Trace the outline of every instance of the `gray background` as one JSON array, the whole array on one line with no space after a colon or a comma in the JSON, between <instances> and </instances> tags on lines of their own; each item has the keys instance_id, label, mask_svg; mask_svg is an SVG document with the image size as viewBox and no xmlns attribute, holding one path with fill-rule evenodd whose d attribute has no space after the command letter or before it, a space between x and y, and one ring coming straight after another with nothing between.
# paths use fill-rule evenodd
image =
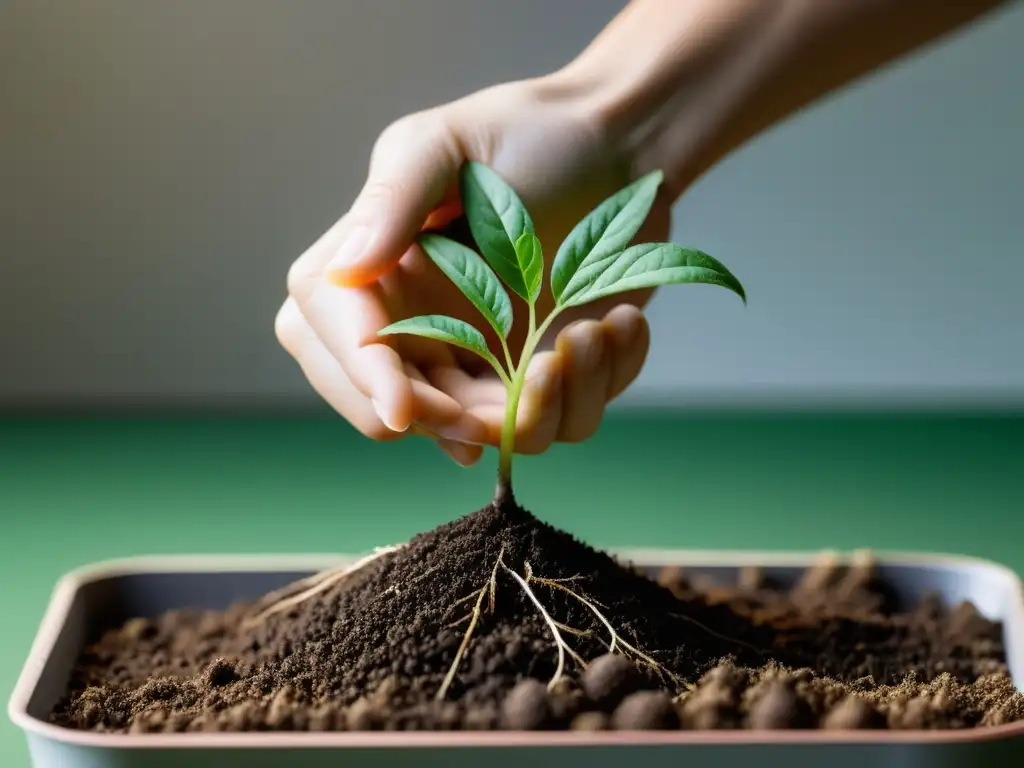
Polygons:
<instances>
[{"instance_id":1,"label":"gray background","mask_svg":"<svg viewBox=\"0 0 1024 768\"><path fill-rule=\"evenodd\" d=\"M42 2L20 0L0 9L0 402L75 401L123 397L162 401L303 403L316 401L294 364L275 344L273 324L289 263L345 209L362 181L369 149L378 131L393 118L502 80L543 73L568 61L624 4L610 0L350 0L339 2L241 0ZM783 399L983 402L1024 400L1022 205L1024 113L1024 8L1019 5L807 111L740 151L704 179L681 200L675 238L718 254L745 282L751 301L745 310L727 292L695 288L666 291L651 308L655 344L648 366L627 402Z\"/></svg>"}]
</instances>

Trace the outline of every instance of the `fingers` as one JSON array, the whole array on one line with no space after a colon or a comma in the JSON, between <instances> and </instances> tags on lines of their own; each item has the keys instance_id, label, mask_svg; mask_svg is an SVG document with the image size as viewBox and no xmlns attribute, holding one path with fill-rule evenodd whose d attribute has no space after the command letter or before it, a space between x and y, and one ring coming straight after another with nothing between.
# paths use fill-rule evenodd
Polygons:
<instances>
[{"instance_id":1,"label":"fingers","mask_svg":"<svg viewBox=\"0 0 1024 768\"><path fill-rule=\"evenodd\" d=\"M344 235L347 219L342 219L333 226L297 259L288 271L287 284L290 304L286 304L277 320L288 319L296 314L312 328L314 334L346 371L348 380L378 408L378 414L391 429L401 432L408 428L411 421L412 396L411 387L402 370L400 358L386 345L380 343L376 333L390 322L378 286L356 289L346 289L331 285L323 279L323 270L333 251Z\"/></svg>"},{"instance_id":2,"label":"fingers","mask_svg":"<svg viewBox=\"0 0 1024 768\"><path fill-rule=\"evenodd\" d=\"M370 400L381 420L394 431L405 431L412 421L414 400L411 383L403 371L401 359L391 347L379 340L376 333L390 322L377 285L370 285L394 266L408 250L433 209L446 202L446 194L455 183L460 162L452 140L441 119L426 113L402 119L381 133L371 158L369 175L351 210L294 263L288 274L289 295L295 299L316 336L347 373L350 382Z\"/></svg>"},{"instance_id":3,"label":"fingers","mask_svg":"<svg viewBox=\"0 0 1024 768\"><path fill-rule=\"evenodd\" d=\"M321 341L303 316L296 301L289 298L278 313L276 328L280 343L295 359L315 390L332 407L365 435L379 441L393 440L406 432L393 430L381 419L377 409L369 398L355 386L339 362ZM471 443L485 443L488 436L488 428L479 418L467 412L453 399L418 377L409 379L412 405L410 422L434 436Z\"/></svg>"},{"instance_id":4,"label":"fingers","mask_svg":"<svg viewBox=\"0 0 1024 768\"><path fill-rule=\"evenodd\" d=\"M469 447L481 447L480 452L475 452L478 458L488 436L488 430L483 421L463 408L456 400L434 387L420 371L410 364L406 364L405 369L413 384L416 402L414 425L418 432L445 442L456 443ZM460 455L465 456L469 454L463 450Z\"/></svg>"},{"instance_id":5,"label":"fingers","mask_svg":"<svg viewBox=\"0 0 1024 768\"><path fill-rule=\"evenodd\" d=\"M442 451L458 464L464 467L469 467L479 461L483 453L483 446L469 445L464 443L441 439L438 444Z\"/></svg>"},{"instance_id":6,"label":"fingers","mask_svg":"<svg viewBox=\"0 0 1024 768\"><path fill-rule=\"evenodd\" d=\"M516 436L517 452L525 454L537 454L545 452L557 439L562 416L562 386L563 382L562 359L554 352L545 352L536 355L530 363L518 410Z\"/></svg>"},{"instance_id":7,"label":"fingers","mask_svg":"<svg viewBox=\"0 0 1024 768\"><path fill-rule=\"evenodd\" d=\"M470 467L478 462L483 454L483 446L479 444L472 444L454 439L445 439L423 424L417 423L412 426L415 432L435 440L441 451L454 462L464 467ZM424 384L429 384L423 373L412 366L407 364L406 368L410 378ZM480 421L476 420L480 430L478 437L485 437L486 429ZM475 443L479 443L481 439L475 439ZM459 405L452 399L453 404Z\"/></svg>"},{"instance_id":8,"label":"fingers","mask_svg":"<svg viewBox=\"0 0 1024 768\"><path fill-rule=\"evenodd\" d=\"M433 385L453 398L464 408L469 409L481 406L492 406L504 408L506 389L504 385L496 376L478 377L471 376L462 369L452 366L430 367L426 372L427 378Z\"/></svg>"},{"instance_id":9,"label":"fingers","mask_svg":"<svg viewBox=\"0 0 1024 768\"><path fill-rule=\"evenodd\" d=\"M634 306L626 304L616 307L609 312L602 321L602 327L606 340L610 341L613 351L607 389L606 402L610 401L622 393L638 376L646 359L650 345L650 330L646 319L641 310Z\"/></svg>"},{"instance_id":10,"label":"fingers","mask_svg":"<svg viewBox=\"0 0 1024 768\"><path fill-rule=\"evenodd\" d=\"M276 318L275 328L279 342L295 359L314 390L333 408L363 434L375 440L386 441L400 437L402 433L390 429L380 418L371 402L350 380L339 363L320 341L303 317L294 299L289 299L283 305Z\"/></svg>"},{"instance_id":11,"label":"fingers","mask_svg":"<svg viewBox=\"0 0 1024 768\"><path fill-rule=\"evenodd\" d=\"M357 289L343 289L321 282L300 306L301 314L322 344L342 367L354 386L372 402L382 420L394 431L405 431L412 421L414 404L412 386L405 372L402 359L395 349L383 342L376 334L390 322L383 302L379 297L379 286Z\"/></svg>"},{"instance_id":12,"label":"fingers","mask_svg":"<svg viewBox=\"0 0 1024 768\"><path fill-rule=\"evenodd\" d=\"M649 347L649 328L641 311L633 305L621 305L612 309L601 321L587 320L568 326L556 339L556 353L562 358L564 373L561 423L557 438L561 442L579 442L590 438L597 430L603 418L607 403L620 394L635 380L643 366Z\"/></svg>"},{"instance_id":13,"label":"fingers","mask_svg":"<svg viewBox=\"0 0 1024 768\"><path fill-rule=\"evenodd\" d=\"M556 339L556 352L562 359L565 372L563 387L564 401L558 439L565 442L579 442L590 438L597 430L604 414L614 357L616 350L613 339L606 335L603 324L595 320L586 320L569 326Z\"/></svg>"},{"instance_id":14,"label":"fingers","mask_svg":"<svg viewBox=\"0 0 1024 768\"><path fill-rule=\"evenodd\" d=\"M326 267L326 278L338 285L351 287L367 285L388 272L404 255L434 210L446 202L446 194L455 186L461 158L457 145L443 121L432 113L421 113L404 118L388 127L378 139L372 152L368 177L349 213Z\"/></svg>"}]
</instances>

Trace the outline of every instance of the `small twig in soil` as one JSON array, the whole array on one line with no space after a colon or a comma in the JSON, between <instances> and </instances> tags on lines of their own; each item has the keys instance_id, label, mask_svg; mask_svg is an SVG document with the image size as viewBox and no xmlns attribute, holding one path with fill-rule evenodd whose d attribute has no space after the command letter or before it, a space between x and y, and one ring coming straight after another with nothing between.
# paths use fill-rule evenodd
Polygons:
<instances>
[{"instance_id":1,"label":"small twig in soil","mask_svg":"<svg viewBox=\"0 0 1024 768\"><path fill-rule=\"evenodd\" d=\"M482 613L482 607L484 598L490 595L489 612L493 614L495 606L496 583L498 567L502 564L504 547L502 547L497 558L489 581L478 590L456 601L451 607L476 599L471 612L449 625L448 628L454 628L469 620L469 625L463 637L454 659L442 683L435 696L438 701L443 700L453 681L458 668Z\"/></svg>"},{"instance_id":2,"label":"small twig in soil","mask_svg":"<svg viewBox=\"0 0 1024 768\"><path fill-rule=\"evenodd\" d=\"M249 627L256 625L272 615L293 608L338 584L378 559L402 548L404 544L376 548L374 552L351 564L324 571L293 583L284 588L266 596L263 602L271 602L271 605L253 617L244 622L244 626ZM295 590L307 587L297 594L292 594Z\"/></svg>"},{"instance_id":3,"label":"small twig in soil","mask_svg":"<svg viewBox=\"0 0 1024 768\"><path fill-rule=\"evenodd\" d=\"M671 673L654 659L623 639L610 622L600 610L595 602L568 588L561 581L533 576L531 574L527 577L540 584L563 591L577 600L589 609L607 630L611 638L608 644L608 653L615 653L620 647L626 657L632 656L653 670L660 677L667 677L677 686L681 684L681 680Z\"/></svg>"}]
</instances>

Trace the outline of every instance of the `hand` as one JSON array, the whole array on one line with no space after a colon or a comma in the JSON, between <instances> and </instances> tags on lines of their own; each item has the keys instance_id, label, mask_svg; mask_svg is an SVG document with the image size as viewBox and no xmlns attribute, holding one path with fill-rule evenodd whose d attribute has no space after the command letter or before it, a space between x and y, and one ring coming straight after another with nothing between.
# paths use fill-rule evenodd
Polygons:
<instances>
[{"instance_id":1,"label":"hand","mask_svg":"<svg viewBox=\"0 0 1024 768\"><path fill-rule=\"evenodd\" d=\"M458 171L466 159L487 163L518 191L533 218L549 268L556 249L573 225L602 200L645 171L628 152L613 145L595 117L567 87L551 78L499 85L438 108L405 117L384 130L372 151L369 176L353 207L294 263L288 274L288 297L276 320L279 341L294 356L317 393L365 435L381 441L412 434L431 436L458 464L469 465L480 459L483 444L497 445L504 413L505 388L477 357L437 342L406 336L379 338L377 332L390 323L409 316L437 313L464 319L484 331L496 352L498 341L470 303L414 243L421 230L444 227L459 217ZM650 291L619 295L563 315L530 365L517 419L517 453L540 453L556 441L576 442L590 437L599 426L606 405L638 376L649 346L648 327L640 309L650 297ZM646 241L667 239L671 200L666 192L656 203L637 239ZM521 349L526 325L526 305L514 297L515 320L509 342L514 355ZM545 291L537 309L543 316L552 305L551 295Z\"/></svg>"}]
</instances>

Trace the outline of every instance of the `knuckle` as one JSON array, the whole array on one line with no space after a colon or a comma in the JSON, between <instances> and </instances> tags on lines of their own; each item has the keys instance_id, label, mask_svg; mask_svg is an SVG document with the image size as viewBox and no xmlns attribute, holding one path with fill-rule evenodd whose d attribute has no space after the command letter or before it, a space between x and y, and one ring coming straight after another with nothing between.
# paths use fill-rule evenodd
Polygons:
<instances>
[{"instance_id":1,"label":"knuckle","mask_svg":"<svg viewBox=\"0 0 1024 768\"><path fill-rule=\"evenodd\" d=\"M435 108L410 113L396 119L389 123L381 132L375 142L372 151L372 155L415 141L419 142L425 139L429 140L442 133L446 123L441 117L440 109Z\"/></svg>"},{"instance_id":2,"label":"knuckle","mask_svg":"<svg viewBox=\"0 0 1024 768\"><path fill-rule=\"evenodd\" d=\"M415 135L417 124L421 122L421 113L412 113L391 121L380 133L373 146L372 155L387 149L392 142L400 142L408 139Z\"/></svg>"},{"instance_id":3,"label":"knuckle","mask_svg":"<svg viewBox=\"0 0 1024 768\"><path fill-rule=\"evenodd\" d=\"M299 313L292 300L284 302L275 317L274 325L276 338L282 347L293 354L298 345L298 339L301 328Z\"/></svg>"},{"instance_id":4,"label":"knuckle","mask_svg":"<svg viewBox=\"0 0 1024 768\"><path fill-rule=\"evenodd\" d=\"M289 296L298 297L303 294L304 286L308 283L309 277L301 261L297 259L289 268L286 277L286 285Z\"/></svg>"},{"instance_id":5,"label":"knuckle","mask_svg":"<svg viewBox=\"0 0 1024 768\"><path fill-rule=\"evenodd\" d=\"M391 201L402 193L402 183L392 179L369 179L363 188L359 196L359 205L372 210L378 210L389 205Z\"/></svg>"},{"instance_id":6,"label":"knuckle","mask_svg":"<svg viewBox=\"0 0 1024 768\"><path fill-rule=\"evenodd\" d=\"M389 172L402 171L400 160L418 155L431 155L445 154L452 158L459 154L457 142L445 108L441 107L408 114L392 122L378 135L370 154L371 177L374 171Z\"/></svg>"}]
</instances>

